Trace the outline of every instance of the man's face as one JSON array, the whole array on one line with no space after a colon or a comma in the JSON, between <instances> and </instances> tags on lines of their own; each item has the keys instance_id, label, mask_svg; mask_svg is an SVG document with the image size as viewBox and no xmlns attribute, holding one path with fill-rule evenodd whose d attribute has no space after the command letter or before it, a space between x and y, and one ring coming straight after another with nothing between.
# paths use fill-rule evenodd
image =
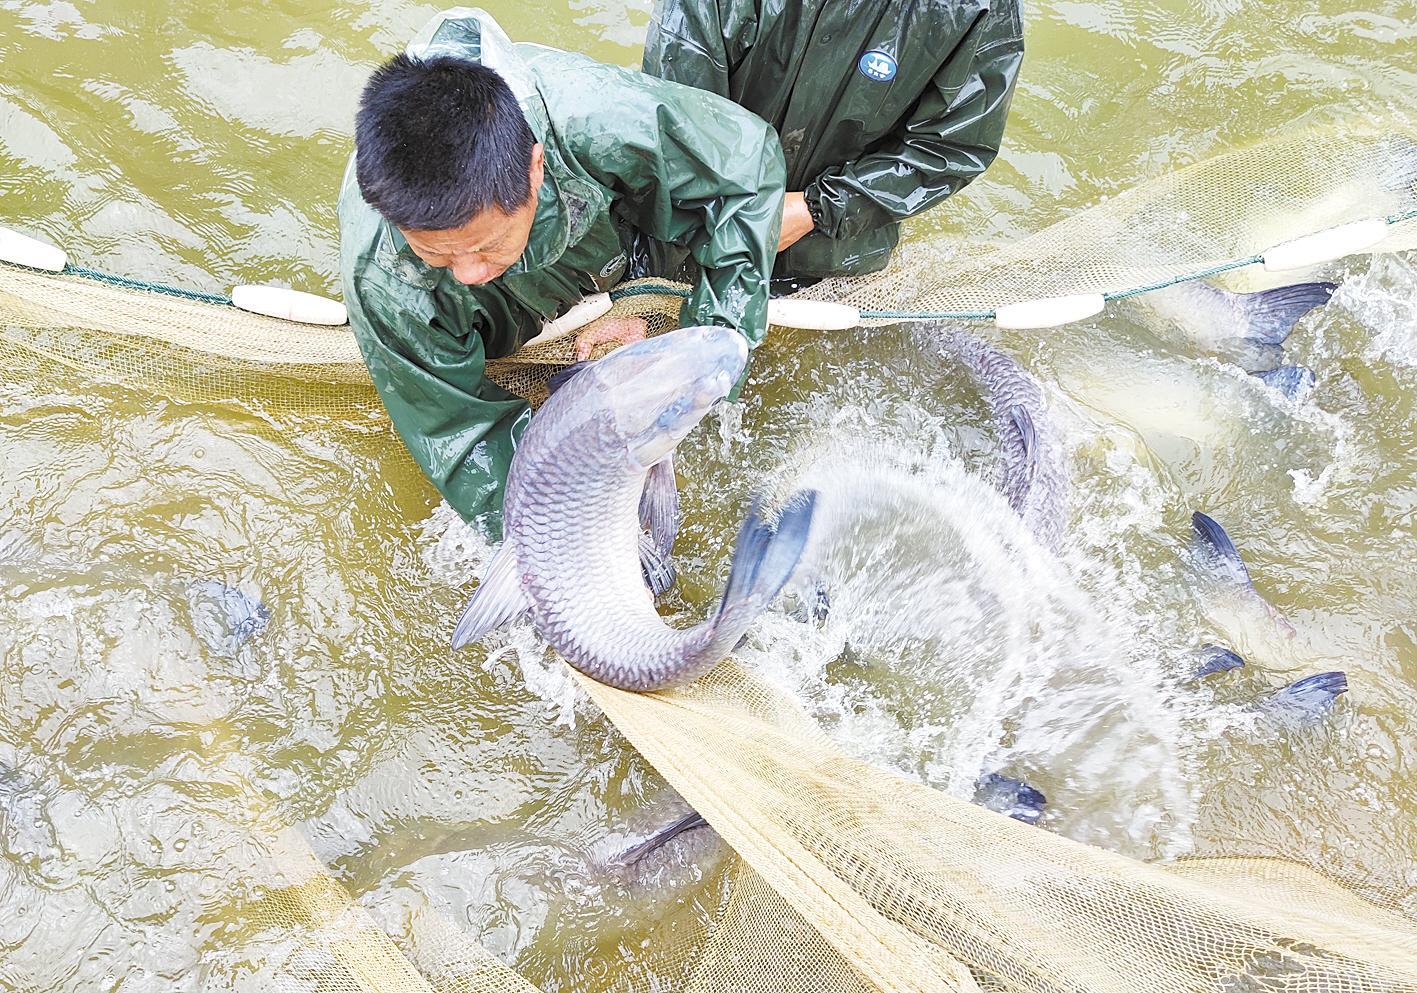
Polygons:
<instances>
[{"instance_id":1,"label":"man's face","mask_svg":"<svg viewBox=\"0 0 1417 993\"><path fill-rule=\"evenodd\" d=\"M433 231L400 230L417 256L430 266L449 269L458 281L467 285L483 285L498 278L521 257L527 245L543 179L543 149L540 143L533 146L530 176L531 195L527 203L514 212L506 213L495 207L483 211L459 228Z\"/></svg>"}]
</instances>

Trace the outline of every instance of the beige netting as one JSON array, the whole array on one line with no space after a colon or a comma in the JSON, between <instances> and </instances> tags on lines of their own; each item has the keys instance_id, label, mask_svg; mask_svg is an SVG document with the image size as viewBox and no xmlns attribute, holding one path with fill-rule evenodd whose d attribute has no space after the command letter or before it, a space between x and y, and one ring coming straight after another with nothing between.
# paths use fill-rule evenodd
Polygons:
<instances>
[{"instance_id":1,"label":"beige netting","mask_svg":"<svg viewBox=\"0 0 1417 993\"><path fill-rule=\"evenodd\" d=\"M845 303L864 311L891 314L919 312L985 312L1012 302L1092 292L1119 293L1159 284L1255 256L1280 243L1358 220L1403 218L1417 211L1417 125L1392 118L1345 122L1345 126L1297 131L1255 147L1224 153L1165 176L1074 215L1018 241L991 246L934 240L904 247L887 272L860 279L828 279L800 293L801 297ZM1417 248L1417 217L1391 224L1389 237L1372 250L1389 252ZM1267 278L1261 266L1250 266L1226 278L1240 290ZM886 324L899 316L868 317L864 323ZM1293 281L1294 274L1280 275L1278 281Z\"/></svg>"},{"instance_id":2,"label":"beige netting","mask_svg":"<svg viewBox=\"0 0 1417 993\"><path fill-rule=\"evenodd\" d=\"M1209 858L1153 866L1071 841L903 779L846 756L791 702L729 659L691 687L648 696L610 689L582 676L579 681L623 733L708 820L741 858L730 901L701 949L684 945L685 993L1012 991L1019 993L1184 993L1257 990L1314 993L1393 993L1417 990L1417 927L1388 900L1368 901L1310 869L1274 858ZM443 921L422 920L415 947L397 948L327 872L296 832L287 828L261 846L281 880L252 916L258 922L302 938L273 969L336 991L514 991L531 987Z\"/></svg>"},{"instance_id":3,"label":"beige netting","mask_svg":"<svg viewBox=\"0 0 1417 993\"><path fill-rule=\"evenodd\" d=\"M1002 990L1035 993L1192 993L1417 991L1417 930L1389 894L1357 894L1299 865L1271 859L1214 859L1153 866L1078 844L895 777L844 755L793 704L729 661L689 689L640 696L581 681L622 732L711 823L742 859L729 903L703 942L678 945L689 992ZM1013 245L915 249L888 272L859 281L830 281L812 289L812 297L848 301L868 311L970 311L1016 300L1092 290L1118 291L1205 269L1334 224L1417 209L1417 145L1412 128L1389 125L1359 133L1308 133L1212 160L1102 205ZM349 333L257 318L223 306L0 266L0 357L33 356L193 401L243 400L275 408L344 415L378 409ZM396 947L290 828L261 833L262 872L275 881L251 919L302 937L274 967L289 988L346 991L507 991L527 985L446 923L430 918ZM570 338L493 365L500 382L538 400L548 373L570 361ZM671 326L682 300L668 287L664 293L622 296L613 314L647 314L656 332ZM1383 248L1417 245L1417 223L1402 222Z\"/></svg>"}]
</instances>

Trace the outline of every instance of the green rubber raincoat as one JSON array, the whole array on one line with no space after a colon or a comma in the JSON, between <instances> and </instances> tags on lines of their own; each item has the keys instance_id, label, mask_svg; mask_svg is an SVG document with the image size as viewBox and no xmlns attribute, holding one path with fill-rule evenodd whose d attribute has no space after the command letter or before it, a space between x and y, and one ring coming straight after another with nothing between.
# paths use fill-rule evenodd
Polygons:
<instances>
[{"instance_id":1,"label":"green rubber raincoat","mask_svg":"<svg viewBox=\"0 0 1417 993\"><path fill-rule=\"evenodd\" d=\"M526 250L520 260L490 285L467 286L418 259L399 232L362 200L351 160L340 195L341 266L350 322L391 419L413 457L454 508L495 537L499 534L503 483L518 440L531 415L527 404L484 378L484 360L509 355L577 301L633 275L628 251L646 240L687 250L703 273L679 316L685 325L717 325L739 329L755 346L766 331L767 283L780 226L785 171L778 140L766 123L719 96L537 45L513 44L490 17L480 10L456 9L435 18L409 47L410 54L465 57L496 69L509 84L545 154L545 173Z\"/></svg>"},{"instance_id":2,"label":"green rubber raincoat","mask_svg":"<svg viewBox=\"0 0 1417 993\"><path fill-rule=\"evenodd\" d=\"M818 227L778 258L776 276L804 278L868 272L883 268L898 240L898 222L938 203L980 175L997 155L1023 54L1020 0L657 0L643 58L645 72L723 95L764 118L778 130L786 158L788 191L803 191Z\"/></svg>"}]
</instances>

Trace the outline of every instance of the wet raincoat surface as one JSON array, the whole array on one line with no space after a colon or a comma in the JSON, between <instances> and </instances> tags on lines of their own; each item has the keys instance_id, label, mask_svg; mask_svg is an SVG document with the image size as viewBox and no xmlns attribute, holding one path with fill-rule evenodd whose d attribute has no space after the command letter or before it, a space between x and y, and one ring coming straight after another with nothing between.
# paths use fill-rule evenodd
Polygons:
<instances>
[{"instance_id":1,"label":"wet raincoat surface","mask_svg":"<svg viewBox=\"0 0 1417 993\"><path fill-rule=\"evenodd\" d=\"M540 46L511 43L492 19L480 10L456 9L434 19L408 48L412 54L464 57L499 71L517 97L535 137L544 147L545 173L526 250L519 261L489 285L466 286L418 259L399 232L362 199L351 162L340 195L341 268L350 321L375 384L407 449L453 507L495 537L499 533L503 483L518 440L531 415L527 402L492 385L484 376L485 359L506 356L583 296L607 289L632 274L628 249L649 239L687 250L703 273L680 315L684 325L732 326L756 345L766 330L767 283L780 225L784 184L782 155L776 136L762 120L711 94Z\"/></svg>"},{"instance_id":2,"label":"wet raincoat surface","mask_svg":"<svg viewBox=\"0 0 1417 993\"><path fill-rule=\"evenodd\" d=\"M818 227L778 257L777 276L813 277L869 272L883 267L898 240L898 222L943 200L982 173L997 154L1023 54L1020 0L658 0L646 44L644 71L725 96L763 117L778 130L786 159L788 191L804 191Z\"/></svg>"}]
</instances>

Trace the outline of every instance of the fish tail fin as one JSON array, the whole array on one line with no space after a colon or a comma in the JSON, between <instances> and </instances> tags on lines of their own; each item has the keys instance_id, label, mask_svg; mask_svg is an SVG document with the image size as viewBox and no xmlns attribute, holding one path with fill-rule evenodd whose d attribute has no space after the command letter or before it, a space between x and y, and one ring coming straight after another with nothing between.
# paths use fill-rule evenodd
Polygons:
<instances>
[{"instance_id":1,"label":"fish tail fin","mask_svg":"<svg viewBox=\"0 0 1417 993\"><path fill-rule=\"evenodd\" d=\"M975 802L989 809L1028 824L1035 824L1043 815L1047 800L1042 792L1022 781L1005 776L999 773L992 773L981 778L976 785Z\"/></svg>"},{"instance_id":2,"label":"fish tail fin","mask_svg":"<svg viewBox=\"0 0 1417 993\"><path fill-rule=\"evenodd\" d=\"M1231 538L1219 523L1203 512L1197 511L1192 514L1192 523L1197 547L1222 571L1240 585L1252 586L1247 568Z\"/></svg>"},{"instance_id":3,"label":"fish tail fin","mask_svg":"<svg viewBox=\"0 0 1417 993\"><path fill-rule=\"evenodd\" d=\"M806 544L815 507L816 491L804 490L794 495L783 507L775 523L770 525L762 519L759 500L755 500L740 529L728 580L715 621L714 643L730 649L787 582L796 568Z\"/></svg>"},{"instance_id":4,"label":"fish tail fin","mask_svg":"<svg viewBox=\"0 0 1417 993\"><path fill-rule=\"evenodd\" d=\"M1284 286L1254 293L1236 295L1245 321L1240 336L1245 339L1268 344L1279 344L1286 340L1299 320L1312 310L1328 302L1337 288L1336 284L1327 282L1312 282Z\"/></svg>"},{"instance_id":5,"label":"fish tail fin","mask_svg":"<svg viewBox=\"0 0 1417 993\"><path fill-rule=\"evenodd\" d=\"M1314 723L1323 718L1332 708L1337 697L1348 691L1348 681L1345 673L1340 670L1315 674L1298 680L1276 691L1261 702L1260 707L1264 712L1282 719L1288 723L1300 726Z\"/></svg>"},{"instance_id":6,"label":"fish tail fin","mask_svg":"<svg viewBox=\"0 0 1417 993\"><path fill-rule=\"evenodd\" d=\"M1298 365L1282 365L1274 369L1253 374L1270 387L1277 390L1288 399L1297 399L1313 388L1316 382L1316 375L1311 369Z\"/></svg>"}]
</instances>

